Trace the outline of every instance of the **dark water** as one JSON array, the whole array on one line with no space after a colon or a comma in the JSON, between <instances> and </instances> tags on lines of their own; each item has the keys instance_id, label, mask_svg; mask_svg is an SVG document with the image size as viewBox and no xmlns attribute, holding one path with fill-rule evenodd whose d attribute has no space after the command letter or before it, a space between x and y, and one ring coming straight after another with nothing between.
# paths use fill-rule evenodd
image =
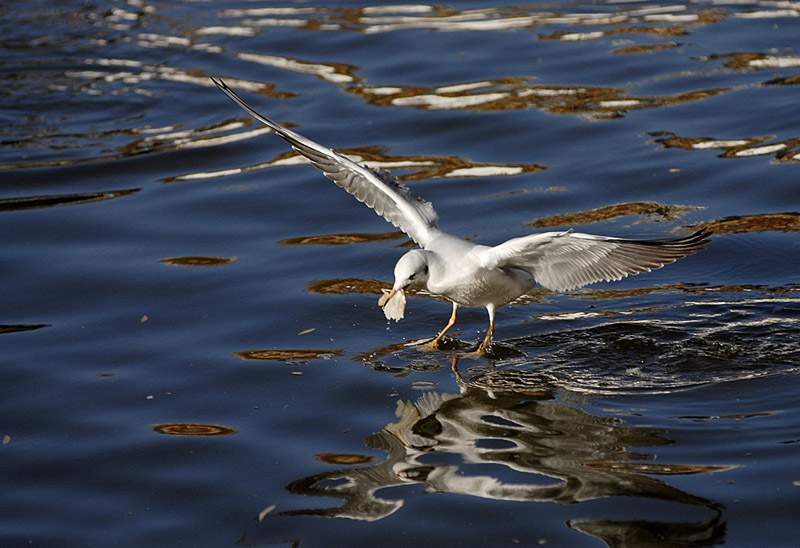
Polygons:
<instances>
[{"instance_id":1,"label":"dark water","mask_svg":"<svg viewBox=\"0 0 800 548\"><path fill-rule=\"evenodd\" d=\"M800 238L800 5L792 2L565 2L522 6L474 2L397 6L350 2L168 1L8 2L1 5L0 213L2 312L0 319L0 545L5 546L605 546L614 547L797 546L800 495ZM388 325L376 302L408 240L305 164L212 87L209 76L221 76L257 108L320 142L395 173L436 206L446 230L491 244L536 230L564 228L628 237L664 236L706 226L717 233L707 250L654 273L561 295L540 291L499 311L493 363L456 356L479 342L487 323L483 310L462 310L452 351L427 352L403 343L434 335L448 318L449 305L431 298L410 298L405 321Z\"/></svg>"}]
</instances>

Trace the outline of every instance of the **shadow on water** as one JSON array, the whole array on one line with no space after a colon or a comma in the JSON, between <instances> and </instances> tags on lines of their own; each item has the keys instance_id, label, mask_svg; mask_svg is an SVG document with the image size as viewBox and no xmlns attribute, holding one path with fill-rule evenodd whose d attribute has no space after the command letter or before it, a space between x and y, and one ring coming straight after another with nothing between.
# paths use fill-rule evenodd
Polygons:
<instances>
[{"instance_id":1,"label":"shadow on water","mask_svg":"<svg viewBox=\"0 0 800 548\"><path fill-rule=\"evenodd\" d=\"M316 516L376 522L402 510L405 502L396 488L390 497L380 492L400 486L418 485L428 493L456 494L498 501L570 504L619 497L658 501L676 506L670 511L629 520L573 519L565 523L570 529L602 539L608 546L711 546L725 542L724 508L716 502L672 486L664 478L675 475L706 474L725 471L735 467L723 464L658 464L654 453L631 450L635 447L657 448L676 443L661 429L628 425L621 419L596 415L563 400L558 389L543 374L512 369L497 369L460 381L460 395L427 390L416 402L397 400L396 419L365 440L366 447L387 453L381 462L358 467L348 466L298 479L285 487L291 493L304 496L340 499L342 503L277 511L271 506L239 541L245 546L269 536L275 521L300 516ZM627 503L628 511L637 512Z\"/></svg>"}]
</instances>

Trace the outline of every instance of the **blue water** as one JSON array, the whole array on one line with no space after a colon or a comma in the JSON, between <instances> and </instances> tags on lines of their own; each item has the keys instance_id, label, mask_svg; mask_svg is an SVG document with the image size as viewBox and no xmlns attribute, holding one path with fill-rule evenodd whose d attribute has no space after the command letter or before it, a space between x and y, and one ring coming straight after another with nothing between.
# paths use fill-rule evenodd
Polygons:
<instances>
[{"instance_id":1,"label":"blue water","mask_svg":"<svg viewBox=\"0 0 800 548\"><path fill-rule=\"evenodd\" d=\"M800 493L800 283L800 194L797 187L800 152L800 8L788 2L554 3L529 6L466 1L439 5L234 1L21 2L0 5L0 240L0 438L0 546L555 546L560 547L797 546ZM565 229L627 237L669 236L705 227L716 233L706 250L653 273L560 295L541 290L499 311L493 361L466 357L488 327L485 311L461 309L449 349L433 352L404 344L437 334L451 307L433 298L410 297L404 321L388 324L376 302L408 240L258 126L214 87L210 76L220 77L263 113L374 167L389 168L436 208L447 231L489 244L538 230Z\"/></svg>"}]
</instances>

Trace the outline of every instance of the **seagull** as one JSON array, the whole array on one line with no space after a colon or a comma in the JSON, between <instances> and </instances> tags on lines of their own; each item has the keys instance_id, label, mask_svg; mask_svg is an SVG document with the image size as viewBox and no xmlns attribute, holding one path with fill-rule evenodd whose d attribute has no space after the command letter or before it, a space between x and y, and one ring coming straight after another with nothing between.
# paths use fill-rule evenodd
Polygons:
<instances>
[{"instance_id":1,"label":"seagull","mask_svg":"<svg viewBox=\"0 0 800 548\"><path fill-rule=\"evenodd\" d=\"M709 241L710 231L701 230L684 237L657 239L626 239L581 233L570 230L539 233L514 238L495 246L479 245L438 228L438 215L431 203L413 196L408 188L386 171L371 169L280 125L255 111L220 79L212 78L217 87L251 116L268 126L327 177L410 237L419 247L405 253L395 265L393 287L379 298L379 303L388 319L401 320L405 307L405 292L412 288L422 288L432 295L444 297L452 303L452 313L446 325L427 345L435 350L456 321L458 307L487 308L489 327L475 354L486 357L495 331L495 311L528 293L538 284L552 291L563 292L601 281L614 281L656 269L700 250Z\"/></svg>"}]
</instances>

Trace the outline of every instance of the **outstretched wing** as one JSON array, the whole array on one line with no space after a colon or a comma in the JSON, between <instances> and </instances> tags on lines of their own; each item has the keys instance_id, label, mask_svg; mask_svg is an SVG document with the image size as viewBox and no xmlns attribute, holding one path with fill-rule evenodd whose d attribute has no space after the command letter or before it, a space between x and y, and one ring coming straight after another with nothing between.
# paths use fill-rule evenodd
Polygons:
<instances>
[{"instance_id":1,"label":"outstretched wing","mask_svg":"<svg viewBox=\"0 0 800 548\"><path fill-rule=\"evenodd\" d=\"M499 245L482 251L478 259L485 268L518 268L529 272L542 287L557 291L565 291L603 280L608 281L619 280L627 276L654 270L701 249L711 235L710 231L699 231L687 237L649 240L634 240L600 236L573 232L569 231L541 233L509 240Z\"/></svg>"},{"instance_id":2,"label":"outstretched wing","mask_svg":"<svg viewBox=\"0 0 800 548\"><path fill-rule=\"evenodd\" d=\"M254 110L222 81L212 78L212 82L232 100L252 116L268 126L291 145L293 149L307 158L330 179L412 238L416 243L423 247L430 241L437 231L438 215L430 203L411 195L409 189L386 171L374 171L358 164L332 150L298 134L265 117Z\"/></svg>"}]
</instances>

